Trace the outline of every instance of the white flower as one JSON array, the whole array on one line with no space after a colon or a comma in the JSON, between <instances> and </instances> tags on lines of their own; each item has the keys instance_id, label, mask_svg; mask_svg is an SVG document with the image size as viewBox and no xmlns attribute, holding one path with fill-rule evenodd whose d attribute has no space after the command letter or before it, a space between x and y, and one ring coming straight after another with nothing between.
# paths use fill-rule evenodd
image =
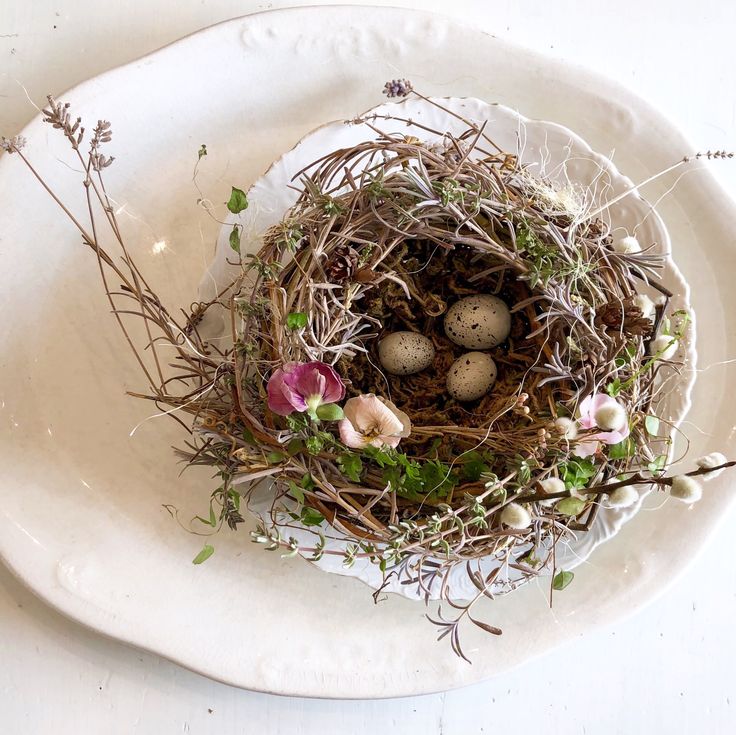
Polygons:
<instances>
[{"instance_id":1,"label":"white flower","mask_svg":"<svg viewBox=\"0 0 736 735\"><path fill-rule=\"evenodd\" d=\"M669 335L659 335L650 341L649 346L649 351L650 355L657 355L659 352L659 358L665 360L669 360L673 358L677 351L679 344L677 339Z\"/></svg>"},{"instance_id":2,"label":"white flower","mask_svg":"<svg viewBox=\"0 0 736 735\"><path fill-rule=\"evenodd\" d=\"M696 480L691 477L685 475L673 476L670 492L671 497L686 503L693 503L698 501L702 496L702 487Z\"/></svg>"},{"instance_id":3,"label":"white flower","mask_svg":"<svg viewBox=\"0 0 736 735\"><path fill-rule=\"evenodd\" d=\"M702 469L707 469L719 466L727 462L727 458L721 452L713 452L695 461L697 466ZM723 473L726 468L722 468L720 469L706 473L703 476L704 480L714 479Z\"/></svg>"},{"instance_id":4,"label":"white flower","mask_svg":"<svg viewBox=\"0 0 736 735\"><path fill-rule=\"evenodd\" d=\"M633 305L640 309L643 318L652 320L654 318L656 309L654 301L648 296L644 294L639 294L633 298Z\"/></svg>"},{"instance_id":5,"label":"white flower","mask_svg":"<svg viewBox=\"0 0 736 735\"><path fill-rule=\"evenodd\" d=\"M615 241L612 247L615 252L621 254L631 254L641 252L641 247L637 239L632 236L626 236Z\"/></svg>"},{"instance_id":6,"label":"white flower","mask_svg":"<svg viewBox=\"0 0 736 735\"><path fill-rule=\"evenodd\" d=\"M532 520L529 511L523 506L517 503L512 502L505 506L502 510L500 515L500 519L503 524L513 529L520 530L528 528L531 524Z\"/></svg>"},{"instance_id":7,"label":"white flower","mask_svg":"<svg viewBox=\"0 0 736 735\"><path fill-rule=\"evenodd\" d=\"M639 499L639 494L635 487L629 485L617 488L609 494L607 505L611 508L626 508L635 504Z\"/></svg>"},{"instance_id":8,"label":"white flower","mask_svg":"<svg viewBox=\"0 0 736 735\"><path fill-rule=\"evenodd\" d=\"M628 424L628 416L623 406L615 401L610 401L599 406L593 415L594 420L597 427L606 431L620 431Z\"/></svg>"},{"instance_id":9,"label":"white flower","mask_svg":"<svg viewBox=\"0 0 736 735\"><path fill-rule=\"evenodd\" d=\"M554 431L555 431L568 441L574 441L578 435L578 430L577 423L572 419L565 417L559 417L553 422L552 427Z\"/></svg>"},{"instance_id":10,"label":"white flower","mask_svg":"<svg viewBox=\"0 0 736 735\"><path fill-rule=\"evenodd\" d=\"M349 399L344 406L344 418L338 424L340 438L346 446L359 449L370 445L378 448L387 447L395 448L403 437L407 437L411 432L411 424L408 416L391 402L373 394L364 394Z\"/></svg>"}]
</instances>

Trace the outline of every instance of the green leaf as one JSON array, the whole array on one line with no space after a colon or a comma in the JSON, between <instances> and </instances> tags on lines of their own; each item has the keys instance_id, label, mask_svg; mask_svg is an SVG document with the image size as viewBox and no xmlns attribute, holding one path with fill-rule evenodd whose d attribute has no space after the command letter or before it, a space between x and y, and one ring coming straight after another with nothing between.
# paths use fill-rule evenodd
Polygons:
<instances>
[{"instance_id":1,"label":"green leaf","mask_svg":"<svg viewBox=\"0 0 736 735\"><path fill-rule=\"evenodd\" d=\"M253 445L257 443L255 438L251 430L246 427L242 432L242 437L245 442L249 444Z\"/></svg>"},{"instance_id":2,"label":"green leaf","mask_svg":"<svg viewBox=\"0 0 736 735\"><path fill-rule=\"evenodd\" d=\"M205 156L207 155L207 148L205 144L202 144L199 149L198 154L198 160L200 160Z\"/></svg>"},{"instance_id":3,"label":"green leaf","mask_svg":"<svg viewBox=\"0 0 736 735\"><path fill-rule=\"evenodd\" d=\"M319 436L309 436L305 441L305 445L306 449L309 454L316 455L320 453L324 447L324 440Z\"/></svg>"},{"instance_id":4,"label":"green leaf","mask_svg":"<svg viewBox=\"0 0 736 735\"><path fill-rule=\"evenodd\" d=\"M660 455L647 465L647 469L653 474L658 474L662 473L665 469L667 464L667 455Z\"/></svg>"},{"instance_id":5,"label":"green leaf","mask_svg":"<svg viewBox=\"0 0 736 735\"><path fill-rule=\"evenodd\" d=\"M289 481L289 490L292 496L299 504L303 504L305 498L304 494L303 489L298 486L293 481Z\"/></svg>"},{"instance_id":6,"label":"green leaf","mask_svg":"<svg viewBox=\"0 0 736 735\"><path fill-rule=\"evenodd\" d=\"M195 566L201 564L211 557L214 552L214 547L208 544L205 544L202 549L195 557L192 562Z\"/></svg>"},{"instance_id":7,"label":"green leaf","mask_svg":"<svg viewBox=\"0 0 736 735\"><path fill-rule=\"evenodd\" d=\"M209 525L214 528L216 527L217 523L217 519L212 505L210 502L209 515Z\"/></svg>"},{"instance_id":8,"label":"green leaf","mask_svg":"<svg viewBox=\"0 0 736 735\"><path fill-rule=\"evenodd\" d=\"M336 461L341 472L353 482L360 482L361 478L361 473L363 468L363 464L360 456L354 453L346 453L339 454Z\"/></svg>"},{"instance_id":9,"label":"green leaf","mask_svg":"<svg viewBox=\"0 0 736 735\"><path fill-rule=\"evenodd\" d=\"M659 429L660 421L658 417L652 415L648 415L645 419L645 427L648 433L652 436L657 436L658 431Z\"/></svg>"},{"instance_id":10,"label":"green leaf","mask_svg":"<svg viewBox=\"0 0 736 735\"><path fill-rule=\"evenodd\" d=\"M295 312L287 315L286 322L287 327L291 330L297 330L306 327L308 323L308 317L306 313L302 312Z\"/></svg>"},{"instance_id":11,"label":"green leaf","mask_svg":"<svg viewBox=\"0 0 736 735\"><path fill-rule=\"evenodd\" d=\"M234 225L232 230L229 236L229 243L231 248L240 255L241 239L240 226Z\"/></svg>"},{"instance_id":12,"label":"green leaf","mask_svg":"<svg viewBox=\"0 0 736 735\"><path fill-rule=\"evenodd\" d=\"M336 404L332 403L324 404L317 407L316 414L319 419L327 421L336 421L344 418L344 413L342 408Z\"/></svg>"},{"instance_id":13,"label":"green leaf","mask_svg":"<svg viewBox=\"0 0 736 735\"><path fill-rule=\"evenodd\" d=\"M574 577L574 573L567 571L561 571L555 575L553 579L552 588L559 591L565 589L572 581Z\"/></svg>"},{"instance_id":14,"label":"green leaf","mask_svg":"<svg viewBox=\"0 0 736 735\"><path fill-rule=\"evenodd\" d=\"M605 389L607 394L612 397L617 397L620 393L622 388L622 384L620 378L616 378L607 385Z\"/></svg>"},{"instance_id":15,"label":"green leaf","mask_svg":"<svg viewBox=\"0 0 736 735\"><path fill-rule=\"evenodd\" d=\"M284 461L286 457L283 452L277 451L272 451L267 454L266 460L270 464L277 464Z\"/></svg>"},{"instance_id":16,"label":"green leaf","mask_svg":"<svg viewBox=\"0 0 736 735\"><path fill-rule=\"evenodd\" d=\"M577 497L567 497L569 498L564 498L557 502L555 509L562 514L570 516L577 516L582 512L587 502Z\"/></svg>"},{"instance_id":17,"label":"green leaf","mask_svg":"<svg viewBox=\"0 0 736 735\"><path fill-rule=\"evenodd\" d=\"M301 487L308 490L312 490L316 486L311 474L307 473L302 476L301 482Z\"/></svg>"},{"instance_id":18,"label":"green leaf","mask_svg":"<svg viewBox=\"0 0 736 735\"><path fill-rule=\"evenodd\" d=\"M636 452L636 445L631 437L628 437L621 442L610 446L608 452L609 459L622 459L633 456Z\"/></svg>"},{"instance_id":19,"label":"green leaf","mask_svg":"<svg viewBox=\"0 0 736 735\"><path fill-rule=\"evenodd\" d=\"M390 451L380 449L371 445L367 445L363 450L363 454L371 459L382 468L389 466L396 466L397 462L393 453Z\"/></svg>"},{"instance_id":20,"label":"green leaf","mask_svg":"<svg viewBox=\"0 0 736 735\"><path fill-rule=\"evenodd\" d=\"M318 526L325 520L323 515L317 510L306 505L302 510L300 517L300 522L307 526Z\"/></svg>"},{"instance_id":21,"label":"green leaf","mask_svg":"<svg viewBox=\"0 0 736 735\"><path fill-rule=\"evenodd\" d=\"M235 187L232 187L230 198L227 203L227 207L230 212L237 215L248 207L248 201L245 192Z\"/></svg>"},{"instance_id":22,"label":"green leaf","mask_svg":"<svg viewBox=\"0 0 736 735\"><path fill-rule=\"evenodd\" d=\"M482 455L476 451L472 451L467 453L461 457L463 478L471 482L476 482L480 479L482 474L490 470L489 466Z\"/></svg>"},{"instance_id":23,"label":"green leaf","mask_svg":"<svg viewBox=\"0 0 736 735\"><path fill-rule=\"evenodd\" d=\"M561 464L559 468L560 476L568 490L579 489L586 487L591 478L596 474L597 468L591 460L586 458L575 458Z\"/></svg>"}]
</instances>

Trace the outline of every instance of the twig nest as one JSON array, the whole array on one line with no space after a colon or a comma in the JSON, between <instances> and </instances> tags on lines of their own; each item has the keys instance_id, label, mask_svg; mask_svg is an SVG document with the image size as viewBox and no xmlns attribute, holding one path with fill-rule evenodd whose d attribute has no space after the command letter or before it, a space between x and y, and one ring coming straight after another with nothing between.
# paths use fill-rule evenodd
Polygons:
<instances>
[{"instance_id":1,"label":"twig nest","mask_svg":"<svg viewBox=\"0 0 736 735\"><path fill-rule=\"evenodd\" d=\"M612 491L608 496L607 506L611 508L621 509L630 507L636 503L639 499L639 494L635 487L631 486L623 486Z\"/></svg>"},{"instance_id":2,"label":"twig nest","mask_svg":"<svg viewBox=\"0 0 736 735\"><path fill-rule=\"evenodd\" d=\"M672 478L672 484L670 487L670 496L682 502L689 503L694 503L701 499L702 495L702 486L694 479L686 475L680 475Z\"/></svg>"},{"instance_id":3,"label":"twig nest","mask_svg":"<svg viewBox=\"0 0 736 735\"><path fill-rule=\"evenodd\" d=\"M464 354L451 365L447 377L447 389L451 396L457 400L463 402L479 399L491 389L497 377L497 369L494 360L486 353L476 351Z\"/></svg>"},{"instance_id":4,"label":"twig nest","mask_svg":"<svg viewBox=\"0 0 736 735\"><path fill-rule=\"evenodd\" d=\"M636 237L630 236L626 236L614 241L612 248L616 253L623 254L632 254L641 252L642 248Z\"/></svg>"},{"instance_id":5,"label":"twig nest","mask_svg":"<svg viewBox=\"0 0 736 735\"><path fill-rule=\"evenodd\" d=\"M453 305L446 314L444 324L447 337L458 345L471 349L488 349L501 343L507 339L511 328L511 316L507 305L495 295L480 294L462 298Z\"/></svg>"},{"instance_id":6,"label":"twig nest","mask_svg":"<svg viewBox=\"0 0 736 735\"><path fill-rule=\"evenodd\" d=\"M435 348L431 340L425 336L412 331L403 331L390 334L380 341L378 348L379 361L385 370L394 375L410 375L422 371L431 365L435 356Z\"/></svg>"},{"instance_id":7,"label":"twig nest","mask_svg":"<svg viewBox=\"0 0 736 735\"><path fill-rule=\"evenodd\" d=\"M702 469L710 469L724 464L727 462L727 458L721 452L713 452L695 461L697 466ZM706 473L703 477L704 480L714 479L720 475L726 470L722 468Z\"/></svg>"},{"instance_id":8,"label":"twig nest","mask_svg":"<svg viewBox=\"0 0 736 735\"><path fill-rule=\"evenodd\" d=\"M664 360L671 360L676 354L678 347L678 340L670 335L659 335L650 341L649 346L649 354Z\"/></svg>"},{"instance_id":9,"label":"twig nest","mask_svg":"<svg viewBox=\"0 0 736 735\"><path fill-rule=\"evenodd\" d=\"M500 516L501 522L507 527L518 530L523 530L529 527L532 521L531 516L526 507L518 503L511 502L502 509Z\"/></svg>"}]
</instances>

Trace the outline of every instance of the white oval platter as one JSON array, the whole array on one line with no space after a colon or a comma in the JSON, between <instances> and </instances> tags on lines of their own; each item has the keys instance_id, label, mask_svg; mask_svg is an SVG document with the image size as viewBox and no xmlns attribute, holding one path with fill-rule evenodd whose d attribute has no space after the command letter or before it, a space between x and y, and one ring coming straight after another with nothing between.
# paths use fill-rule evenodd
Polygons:
<instances>
[{"instance_id":1,"label":"white oval platter","mask_svg":"<svg viewBox=\"0 0 736 735\"><path fill-rule=\"evenodd\" d=\"M730 501L727 474L709 484L706 498L690 510L669 503L655 515L641 512L577 571L575 581L548 609L545 590L530 585L485 607L481 614L505 631L500 639L470 630L464 644L473 666L454 657L423 618L423 606L395 595L373 607L361 582L326 574L299 560L283 560L250 544L247 534L222 534L215 539L216 554L203 566L190 565L203 540L179 530L161 504L177 505L184 519L201 510L207 472L186 472L181 478L169 447L181 437L174 424L149 420L131 439L130 430L150 412L123 392L142 383L106 309L94 259L15 155L0 158L2 343L0 505L0 554L4 562L51 606L101 633L160 654L211 677L247 688L284 694L351 698L400 696L453 688L498 674L599 626L628 615L660 592L703 545ZM231 21L193 35L150 56L86 82L63 96L85 120L110 119L115 130L111 151L118 157L107 178L135 255L168 304L188 303L211 256L219 228L203 211L191 179L199 145L209 146L197 181L212 201L224 202L232 184L247 188L269 164L324 121L349 117L375 104L386 79L407 76L428 95L474 97L502 103L534 119L556 120L607 156L615 149L617 168L638 181L693 152L683 137L654 109L613 83L434 15L397 9L330 7L279 10ZM688 175L657 207L671 235L674 258L688 282L699 323L697 346L701 366L715 366L699 374L687 420L693 458L715 448L734 455L736 439L727 372L716 364L736 354L734 333L736 252L732 224L736 210L707 172ZM27 153L80 217L85 213L80 178L59 135L36 119L26 129ZM667 179L646 189L647 198L655 202L674 182Z\"/></svg>"}]
</instances>

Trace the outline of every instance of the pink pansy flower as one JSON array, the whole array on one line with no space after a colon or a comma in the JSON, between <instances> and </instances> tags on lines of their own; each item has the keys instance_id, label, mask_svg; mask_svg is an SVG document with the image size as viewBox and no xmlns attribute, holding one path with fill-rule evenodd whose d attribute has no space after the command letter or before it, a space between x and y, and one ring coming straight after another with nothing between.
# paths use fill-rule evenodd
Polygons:
<instances>
[{"instance_id":1,"label":"pink pansy flower","mask_svg":"<svg viewBox=\"0 0 736 735\"><path fill-rule=\"evenodd\" d=\"M618 444L629 435L628 417L623 406L611 396L600 393L593 393L582 401L579 407L579 417L576 422L583 429L591 429L602 428L610 429L579 437L573 453L580 457L587 457L593 455L599 448L601 442L608 445Z\"/></svg>"},{"instance_id":2,"label":"pink pansy flower","mask_svg":"<svg viewBox=\"0 0 736 735\"><path fill-rule=\"evenodd\" d=\"M372 393L350 398L344 405L345 418L339 422L338 427L342 442L349 447L359 449L370 445L378 448L387 447L397 447L401 438L409 436L411 429L411 423L409 417L391 402Z\"/></svg>"},{"instance_id":3,"label":"pink pansy flower","mask_svg":"<svg viewBox=\"0 0 736 735\"><path fill-rule=\"evenodd\" d=\"M322 362L315 361L306 363L290 362L274 371L267 384L268 407L276 414L287 416L295 412L308 412L310 416L315 417L317 408L323 404L340 402L345 396L345 387L338 373L330 366Z\"/></svg>"}]
</instances>

